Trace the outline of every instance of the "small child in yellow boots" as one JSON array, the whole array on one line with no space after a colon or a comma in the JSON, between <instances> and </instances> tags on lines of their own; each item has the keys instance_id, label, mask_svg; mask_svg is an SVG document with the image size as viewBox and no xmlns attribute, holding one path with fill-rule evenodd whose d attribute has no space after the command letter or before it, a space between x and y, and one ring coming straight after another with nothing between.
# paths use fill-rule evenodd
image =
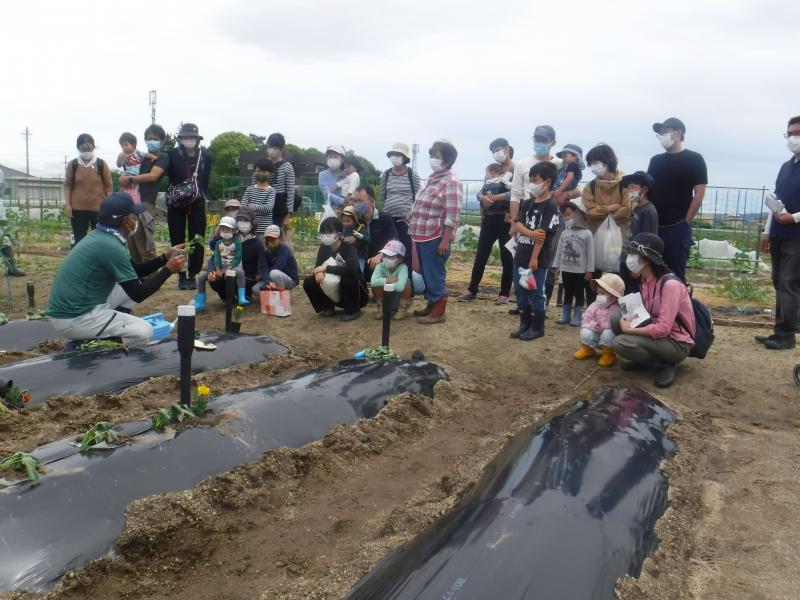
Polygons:
<instances>
[{"instance_id":1,"label":"small child in yellow boots","mask_svg":"<svg viewBox=\"0 0 800 600\"><path fill-rule=\"evenodd\" d=\"M596 347L601 348L601 355L597 365L603 367L612 367L616 361L616 355L610 345L615 336L611 329L610 321L612 314L619 310L618 299L624 295L625 285L621 277L612 273L606 273L594 281L598 289L596 299L585 311L582 316L580 336L581 348L573 354L575 359L582 360L593 357L597 354Z\"/></svg>"}]
</instances>

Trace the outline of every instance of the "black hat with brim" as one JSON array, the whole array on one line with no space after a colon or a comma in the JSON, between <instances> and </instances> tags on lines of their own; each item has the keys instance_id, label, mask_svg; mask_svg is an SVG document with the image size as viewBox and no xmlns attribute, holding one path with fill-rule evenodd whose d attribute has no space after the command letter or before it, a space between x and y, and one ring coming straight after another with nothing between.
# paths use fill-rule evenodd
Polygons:
<instances>
[{"instance_id":1,"label":"black hat with brim","mask_svg":"<svg viewBox=\"0 0 800 600\"><path fill-rule=\"evenodd\" d=\"M621 180L620 185L622 189L625 189L629 184L634 183L647 187L649 191L648 194L648 198L652 199L655 194L655 182L653 178L649 173L642 171L637 171L633 173L625 176Z\"/></svg>"},{"instance_id":2,"label":"black hat with brim","mask_svg":"<svg viewBox=\"0 0 800 600\"><path fill-rule=\"evenodd\" d=\"M176 137L181 138L194 137L200 140L205 139L199 135L199 130L196 124L190 123L183 123L181 127L180 131Z\"/></svg>"},{"instance_id":3,"label":"black hat with brim","mask_svg":"<svg viewBox=\"0 0 800 600\"><path fill-rule=\"evenodd\" d=\"M658 122L653 124L652 128L655 133L660 134L662 127L664 127L675 130L680 131L684 133L686 132L686 128L683 122L679 119L675 117L671 117L660 123Z\"/></svg>"},{"instance_id":4,"label":"black hat with brim","mask_svg":"<svg viewBox=\"0 0 800 600\"><path fill-rule=\"evenodd\" d=\"M631 240L625 244L623 249L626 254L636 254L646 259L652 263L662 266L667 266L663 258L664 246L663 240L655 234L643 232L638 234Z\"/></svg>"}]
</instances>

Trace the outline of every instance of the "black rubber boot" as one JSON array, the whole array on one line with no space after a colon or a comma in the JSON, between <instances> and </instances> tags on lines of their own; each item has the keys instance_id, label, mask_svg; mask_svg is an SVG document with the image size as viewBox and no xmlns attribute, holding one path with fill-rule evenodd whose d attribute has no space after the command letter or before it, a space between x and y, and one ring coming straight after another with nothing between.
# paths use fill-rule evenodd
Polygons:
<instances>
[{"instance_id":1,"label":"black rubber boot","mask_svg":"<svg viewBox=\"0 0 800 600\"><path fill-rule=\"evenodd\" d=\"M530 329L531 323L532 314L530 309L524 309L520 311L520 324L518 329L510 334L512 338L516 339L521 338L521 335L526 332Z\"/></svg>"},{"instance_id":2,"label":"black rubber boot","mask_svg":"<svg viewBox=\"0 0 800 600\"><path fill-rule=\"evenodd\" d=\"M673 385L676 377L676 371L677 369L675 365L665 363L660 365L659 369L654 381L654 385L659 388L667 388Z\"/></svg>"},{"instance_id":3,"label":"black rubber boot","mask_svg":"<svg viewBox=\"0 0 800 600\"><path fill-rule=\"evenodd\" d=\"M534 340L544 336L546 311L542 310L537 311L532 311L531 322L530 328L526 331L520 334L519 339L526 341Z\"/></svg>"}]
</instances>

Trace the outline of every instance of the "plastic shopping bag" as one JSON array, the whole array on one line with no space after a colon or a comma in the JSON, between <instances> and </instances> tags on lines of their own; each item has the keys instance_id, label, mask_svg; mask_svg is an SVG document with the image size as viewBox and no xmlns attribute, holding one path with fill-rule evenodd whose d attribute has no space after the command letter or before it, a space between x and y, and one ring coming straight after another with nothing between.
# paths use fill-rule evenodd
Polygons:
<instances>
[{"instance_id":1,"label":"plastic shopping bag","mask_svg":"<svg viewBox=\"0 0 800 600\"><path fill-rule=\"evenodd\" d=\"M341 280L340 276L328 273L324 273L324 278L320 286L322 290L329 299L335 303L339 303L341 299L341 291L340 286ZM331 257L321 264L321 266L341 266L345 263L339 256L338 258Z\"/></svg>"},{"instance_id":2,"label":"plastic shopping bag","mask_svg":"<svg viewBox=\"0 0 800 600\"><path fill-rule=\"evenodd\" d=\"M281 290L263 290L260 292L261 314L283 317L292 315L291 295L288 290L283 289Z\"/></svg>"},{"instance_id":3,"label":"plastic shopping bag","mask_svg":"<svg viewBox=\"0 0 800 600\"><path fill-rule=\"evenodd\" d=\"M595 234L595 268L604 272L611 272L615 273L619 272L622 249L622 239L621 230L615 222L612 216L609 215L605 221L600 225Z\"/></svg>"},{"instance_id":4,"label":"plastic shopping bag","mask_svg":"<svg viewBox=\"0 0 800 600\"><path fill-rule=\"evenodd\" d=\"M530 268L518 267L519 278L519 282L521 286L525 289L532 291L537 289L537 285L536 280L532 271Z\"/></svg>"}]
</instances>

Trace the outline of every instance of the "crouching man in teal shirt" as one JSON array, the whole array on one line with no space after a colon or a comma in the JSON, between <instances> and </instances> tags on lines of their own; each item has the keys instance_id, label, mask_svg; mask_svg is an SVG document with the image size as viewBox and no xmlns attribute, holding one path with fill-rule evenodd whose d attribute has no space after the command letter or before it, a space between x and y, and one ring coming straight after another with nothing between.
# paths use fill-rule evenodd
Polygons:
<instances>
[{"instance_id":1,"label":"crouching man in teal shirt","mask_svg":"<svg viewBox=\"0 0 800 600\"><path fill-rule=\"evenodd\" d=\"M135 204L128 193L118 192L105 198L100 205L97 229L93 230L72 249L63 262L55 278L46 312L51 318L54 329L65 338L75 340L118 337L129 347L144 346L153 338L153 330L148 322L129 313L133 304L143 301L157 291L170 276L183 270L185 258L178 254L183 245L172 248L168 253L141 264L132 263L128 253L127 238L135 233L138 223L138 215L145 210L144 204ZM157 271L156 275L144 281L140 279Z\"/></svg>"}]
</instances>

